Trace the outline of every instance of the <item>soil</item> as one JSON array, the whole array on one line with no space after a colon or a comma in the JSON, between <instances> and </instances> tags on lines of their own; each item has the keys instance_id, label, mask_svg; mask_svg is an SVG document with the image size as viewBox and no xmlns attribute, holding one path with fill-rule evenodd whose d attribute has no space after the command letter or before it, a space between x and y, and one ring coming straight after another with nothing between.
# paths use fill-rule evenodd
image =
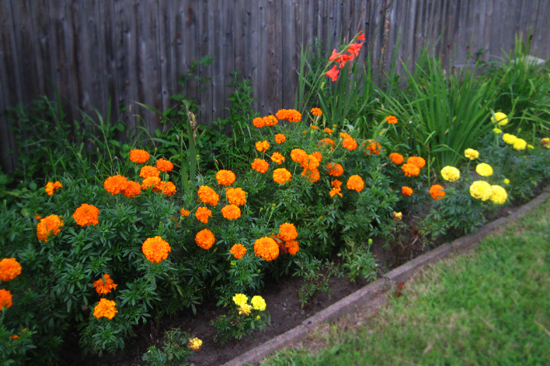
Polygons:
<instances>
[{"instance_id":1,"label":"soil","mask_svg":"<svg viewBox=\"0 0 550 366\"><path fill-rule=\"evenodd\" d=\"M298 297L298 293L304 281L301 277L288 277L276 282L268 282L260 294L266 301L272 324L261 332L255 332L252 337L232 341L222 346L214 340L215 332L211 321L220 315L226 313L226 309L216 307L215 304L204 304L195 315L188 311L184 311L174 316L163 318L135 328L136 336L128 340L124 351L113 355L106 354L101 358L95 355L83 355L77 341L78 335L74 331L74 337L69 337L61 354L63 358L61 365L102 366L122 366L147 365L140 359L151 345L162 346L162 338L165 331L178 328L203 340L203 345L200 351L190 356L188 364L198 366L221 365L265 342L295 327L308 318L364 286L364 282L351 282L345 278L330 278L330 294L320 294L308 308L302 309ZM386 272L448 241L443 238L427 244L413 231L409 238L410 247L404 252L388 245L380 240L375 240L371 248L376 257L381 274ZM491 221L512 214L523 202L517 201L496 211L487 219ZM544 182L534 191L535 195L540 194L548 182ZM413 228L414 222L408 222L408 227Z\"/></svg>"}]
</instances>

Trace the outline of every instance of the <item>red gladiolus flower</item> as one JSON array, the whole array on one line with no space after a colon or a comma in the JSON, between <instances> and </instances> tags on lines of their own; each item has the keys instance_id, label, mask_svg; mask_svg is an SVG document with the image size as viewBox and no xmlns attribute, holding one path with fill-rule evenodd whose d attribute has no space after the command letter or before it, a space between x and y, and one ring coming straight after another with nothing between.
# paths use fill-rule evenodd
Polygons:
<instances>
[{"instance_id":1,"label":"red gladiolus flower","mask_svg":"<svg viewBox=\"0 0 550 366\"><path fill-rule=\"evenodd\" d=\"M356 56L360 55L359 54L359 52L362 46L362 43L357 43L349 46L347 50L350 54L354 54Z\"/></svg>"},{"instance_id":2,"label":"red gladiolus flower","mask_svg":"<svg viewBox=\"0 0 550 366\"><path fill-rule=\"evenodd\" d=\"M337 70L337 66L335 65L334 64L333 68L326 73L326 76L330 77L333 82L337 80L338 78L339 70Z\"/></svg>"},{"instance_id":3,"label":"red gladiolus flower","mask_svg":"<svg viewBox=\"0 0 550 366\"><path fill-rule=\"evenodd\" d=\"M340 68L343 68L348 61L352 61L353 60L355 56L353 54L351 55L345 54L341 56L339 60Z\"/></svg>"},{"instance_id":4,"label":"red gladiolus flower","mask_svg":"<svg viewBox=\"0 0 550 366\"><path fill-rule=\"evenodd\" d=\"M357 40L361 40L365 41L365 36L363 32L363 30L361 30L357 39Z\"/></svg>"},{"instance_id":5,"label":"red gladiolus flower","mask_svg":"<svg viewBox=\"0 0 550 366\"><path fill-rule=\"evenodd\" d=\"M337 58L340 58L341 54L337 52L336 53L336 49L333 49L332 55L329 57L329 61L331 62L339 59Z\"/></svg>"}]
</instances>

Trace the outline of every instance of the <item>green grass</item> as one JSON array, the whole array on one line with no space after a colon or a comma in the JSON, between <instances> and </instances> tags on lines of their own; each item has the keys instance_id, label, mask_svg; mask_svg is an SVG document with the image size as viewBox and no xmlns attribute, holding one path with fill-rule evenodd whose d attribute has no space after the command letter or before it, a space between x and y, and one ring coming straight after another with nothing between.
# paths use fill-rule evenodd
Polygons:
<instances>
[{"instance_id":1,"label":"green grass","mask_svg":"<svg viewBox=\"0 0 550 366\"><path fill-rule=\"evenodd\" d=\"M407 283L400 297L393 296L378 316L365 320L366 325L355 327L357 320L340 321L328 329L328 334L312 336L300 349L281 351L263 365L478 365L550 365L550 200L543 205L484 240L472 255L454 256L433 266ZM312 352L321 343L320 351Z\"/></svg>"}]
</instances>

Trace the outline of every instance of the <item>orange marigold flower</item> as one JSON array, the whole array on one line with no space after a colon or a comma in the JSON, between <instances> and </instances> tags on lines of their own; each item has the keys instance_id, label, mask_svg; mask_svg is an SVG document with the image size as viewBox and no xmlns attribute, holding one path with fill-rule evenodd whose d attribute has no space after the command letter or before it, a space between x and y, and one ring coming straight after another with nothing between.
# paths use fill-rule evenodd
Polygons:
<instances>
[{"instance_id":1,"label":"orange marigold flower","mask_svg":"<svg viewBox=\"0 0 550 366\"><path fill-rule=\"evenodd\" d=\"M10 291L9 290L1 289L0 290L0 309L1 309L5 306L9 308L10 307L12 306L12 295Z\"/></svg>"},{"instance_id":2,"label":"orange marigold flower","mask_svg":"<svg viewBox=\"0 0 550 366\"><path fill-rule=\"evenodd\" d=\"M211 188L207 186L201 186L198 191L198 195L200 199L203 203L208 204L214 206L216 206L219 200L219 195Z\"/></svg>"},{"instance_id":3,"label":"orange marigold flower","mask_svg":"<svg viewBox=\"0 0 550 366\"><path fill-rule=\"evenodd\" d=\"M274 260L278 257L279 253L279 247L274 239L267 237L263 237L256 240L254 244L254 249L255 255L260 257L268 261Z\"/></svg>"},{"instance_id":4,"label":"orange marigold flower","mask_svg":"<svg viewBox=\"0 0 550 366\"><path fill-rule=\"evenodd\" d=\"M14 279L21 273L22 269L21 265L19 264L15 258L5 258L0 261L0 281L6 282Z\"/></svg>"},{"instance_id":5,"label":"orange marigold flower","mask_svg":"<svg viewBox=\"0 0 550 366\"><path fill-rule=\"evenodd\" d=\"M317 130L318 130L318 126L313 125L309 126L312 128L310 129Z\"/></svg>"},{"instance_id":6,"label":"orange marigold flower","mask_svg":"<svg viewBox=\"0 0 550 366\"><path fill-rule=\"evenodd\" d=\"M369 154L374 154L379 155L380 153L381 145L377 142L373 140L368 140L368 144L369 143L366 147L367 150L369 150Z\"/></svg>"},{"instance_id":7,"label":"orange marigold flower","mask_svg":"<svg viewBox=\"0 0 550 366\"><path fill-rule=\"evenodd\" d=\"M330 192L329 193L331 197L334 197L336 195L340 195L338 196L343 197L342 193L341 192L341 187L339 186L337 187L332 188Z\"/></svg>"},{"instance_id":8,"label":"orange marigold flower","mask_svg":"<svg viewBox=\"0 0 550 366\"><path fill-rule=\"evenodd\" d=\"M160 175L160 170L155 167L145 165L147 166L143 166L140 170L140 177L144 178L155 177L159 177Z\"/></svg>"},{"instance_id":9,"label":"orange marigold flower","mask_svg":"<svg viewBox=\"0 0 550 366\"><path fill-rule=\"evenodd\" d=\"M276 152L271 156L271 160L280 165L281 164L285 161L285 157L281 154L277 152Z\"/></svg>"},{"instance_id":10,"label":"orange marigold flower","mask_svg":"<svg viewBox=\"0 0 550 366\"><path fill-rule=\"evenodd\" d=\"M402 195L406 197L412 196L413 192L412 188L405 186L403 186L401 190Z\"/></svg>"},{"instance_id":11,"label":"orange marigold flower","mask_svg":"<svg viewBox=\"0 0 550 366\"><path fill-rule=\"evenodd\" d=\"M403 163L404 162L404 158L401 154L397 153L391 153L389 156L393 164L399 165Z\"/></svg>"},{"instance_id":12,"label":"orange marigold flower","mask_svg":"<svg viewBox=\"0 0 550 366\"><path fill-rule=\"evenodd\" d=\"M346 185L348 189L357 191L358 192L362 191L364 187L364 182L362 178L358 175L352 175L348 180Z\"/></svg>"},{"instance_id":13,"label":"orange marigold flower","mask_svg":"<svg viewBox=\"0 0 550 366\"><path fill-rule=\"evenodd\" d=\"M270 116L263 117L264 124L269 127L274 126L278 124L278 120L272 115L268 115Z\"/></svg>"},{"instance_id":14,"label":"orange marigold flower","mask_svg":"<svg viewBox=\"0 0 550 366\"><path fill-rule=\"evenodd\" d=\"M332 176L337 177L341 176L344 172L343 168L341 164L329 163L325 166L328 171L329 169L328 174Z\"/></svg>"},{"instance_id":15,"label":"orange marigold flower","mask_svg":"<svg viewBox=\"0 0 550 366\"><path fill-rule=\"evenodd\" d=\"M177 190L175 185L171 182L170 181L166 182L165 181L161 181L158 185L155 185L154 190L155 191L159 193L163 193L166 197L169 197L175 194Z\"/></svg>"},{"instance_id":16,"label":"orange marigold flower","mask_svg":"<svg viewBox=\"0 0 550 366\"><path fill-rule=\"evenodd\" d=\"M440 200L445 197L445 193L443 187L440 185L432 185L432 186L430 189L430 194L434 200Z\"/></svg>"},{"instance_id":17,"label":"orange marigold flower","mask_svg":"<svg viewBox=\"0 0 550 366\"><path fill-rule=\"evenodd\" d=\"M321 116L322 114L322 110L319 108L312 108L310 112L312 112L310 113L316 116Z\"/></svg>"},{"instance_id":18,"label":"orange marigold flower","mask_svg":"<svg viewBox=\"0 0 550 366\"><path fill-rule=\"evenodd\" d=\"M200 221L206 224L208 223L209 217L212 217L212 211L206 207L198 207L195 213L196 218Z\"/></svg>"},{"instance_id":19,"label":"orange marigold flower","mask_svg":"<svg viewBox=\"0 0 550 366\"><path fill-rule=\"evenodd\" d=\"M263 174L264 173L268 170L269 166L269 164L263 159L255 159L253 163L251 165L252 169L253 169Z\"/></svg>"},{"instance_id":20,"label":"orange marigold flower","mask_svg":"<svg viewBox=\"0 0 550 366\"><path fill-rule=\"evenodd\" d=\"M324 138L326 139L321 139L320 142L327 145L333 145L334 147L335 143L334 140L333 140L329 138Z\"/></svg>"},{"instance_id":21,"label":"orange marigold flower","mask_svg":"<svg viewBox=\"0 0 550 366\"><path fill-rule=\"evenodd\" d=\"M350 136L343 139L342 146L348 150L351 151L357 148L358 145L355 139Z\"/></svg>"},{"instance_id":22,"label":"orange marigold flower","mask_svg":"<svg viewBox=\"0 0 550 366\"><path fill-rule=\"evenodd\" d=\"M426 164L426 161L421 157L409 157L407 161L407 164L412 164L418 167L418 169L422 169Z\"/></svg>"},{"instance_id":23,"label":"orange marigold flower","mask_svg":"<svg viewBox=\"0 0 550 366\"><path fill-rule=\"evenodd\" d=\"M306 160L308 156L306 152L303 150L298 148L291 150L291 159L295 162L301 165L305 164L304 163L304 160Z\"/></svg>"},{"instance_id":24,"label":"orange marigold flower","mask_svg":"<svg viewBox=\"0 0 550 366\"><path fill-rule=\"evenodd\" d=\"M269 149L270 145L265 139L264 141L260 141L256 142L255 146L258 151L261 152L265 152Z\"/></svg>"},{"instance_id":25,"label":"orange marigold flower","mask_svg":"<svg viewBox=\"0 0 550 366\"><path fill-rule=\"evenodd\" d=\"M231 205L227 205L221 209L222 214L225 218L229 220L234 219L238 219L241 215L241 211L239 207L235 205L229 204Z\"/></svg>"},{"instance_id":26,"label":"orange marigold flower","mask_svg":"<svg viewBox=\"0 0 550 366\"><path fill-rule=\"evenodd\" d=\"M288 253L292 255L295 255L299 250L299 244L296 240L285 241L285 247Z\"/></svg>"},{"instance_id":27,"label":"orange marigold flower","mask_svg":"<svg viewBox=\"0 0 550 366\"><path fill-rule=\"evenodd\" d=\"M51 196L52 195L53 195L56 190L60 188L63 188L61 183L58 181L57 181L53 183L52 182L48 182L45 187L46 191L47 194Z\"/></svg>"},{"instance_id":28,"label":"orange marigold flower","mask_svg":"<svg viewBox=\"0 0 550 366\"><path fill-rule=\"evenodd\" d=\"M114 176L108 177L104 182L104 186L105 190L113 195L115 195L120 193L126 188L127 184L127 178L120 175L116 175Z\"/></svg>"},{"instance_id":29,"label":"orange marigold flower","mask_svg":"<svg viewBox=\"0 0 550 366\"><path fill-rule=\"evenodd\" d=\"M307 160L304 159L302 167L309 169L311 171L315 170L319 167L320 163L319 161L314 154L311 154L307 156Z\"/></svg>"},{"instance_id":30,"label":"orange marigold flower","mask_svg":"<svg viewBox=\"0 0 550 366\"><path fill-rule=\"evenodd\" d=\"M263 118L259 117L255 117L252 122L254 126L258 128L262 128L262 127L266 126L266 125Z\"/></svg>"},{"instance_id":31,"label":"orange marigold flower","mask_svg":"<svg viewBox=\"0 0 550 366\"><path fill-rule=\"evenodd\" d=\"M105 273L103 277L93 282L93 286L95 287L97 293L101 295L104 295L109 293L118 286L118 285L114 283L109 274Z\"/></svg>"},{"instance_id":32,"label":"orange marigold flower","mask_svg":"<svg viewBox=\"0 0 550 366\"><path fill-rule=\"evenodd\" d=\"M116 309L116 305L115 301L110 300L103 298L101 298L98 304L94 307L94 311L93 316L97 318L98 319L102 317L105 317L109 319L112 319L118 311Z\"/></svg>"},{"instance_id":33,"label":"orange marigold flower","mask_svg":"<svg viewBox=\"0 0 550 366\"><path fill-rule=\"evenodd\" d=\"M398 121L396 117L391 115L390 115L385 118L385 120L390 124L397 124Z\"/></svg>"},{"instance_id":34,"label":"orange marigold flower","mask_svg":"<svg viewBox=\"0 0 550 366\"><path fill-rule=\"evenodd\" d=\"M147 162L150 158L150 156L148 152L144 150L139 149L135 149L130 151L130 160L135 163L141 164Z\"/></svg>"},{"instance_id":35,"label":"orange marigold flower","mask_svg":"<svg viewBox=\"0 0 550 366\"><path fill-rule=\"evenodd\" d=\"M316 158L319 163L322 161L323 157L321 153L319 152L315 152L310 155L312 155Z\"/></svg>"},{"instance_id":36,"label":"orange marigold flower","mask_svg":"<svg viewBox=\"0 0 550 366\"><path fill-rule=\"evenodd\" d=\"M327 132L329 135L333 135L331 134L335 131L332 129L326 128L323 130L326 134Z\"/></svg>"},{"instance_id":37,"label":"orange marigold flower","mask_svg":"<svg viewBox=\"0 0 550 366\"><path fill-rule=\"evenodd\" d=\"M301 121L302 117L301 113L294 109L281 109L276 113L276 117L281 120L287 120L290 122L297 122Z\"/></svg>"},{"instance_id":38,"label":"orange marigold flower","mask_svg":"<svg viewBox=\"0 0 550 366\"><path fill-rule=\"evenodd\" d=\"M203 229L203 230L197 233L195 239L196 244L200 247L206 250L210 249L213 245L215 242L215 237L213 233L209 230L207 229Z\"/></svg>"},{"instance_id":39,"label":"orange marigold flower","mask_svg":"<svg viewBox=\"0 0 550 366\"><path fill-rule=\"evenodd\" d=\"M141 193L141 186L139 183L132 181L127 181L127 185L126 186L122 191L123 195L129 198L131 198L135 197Z\"/></svg>"},{"instance_id":40,"label":"orange marigold flower","mask_svg":"<svg viewBox=\"0 0 550 366\"><path fill-rule=\"evenodd\" d=\"M240 259L245 255L247 250L245 246L241 244L237 244L233 245L229 253L234 255L236 259Z\"/></svg>"},{"instance_id":41,"label":"orange marigold flower","mask_svg":"<svg viewBox=\"0 0 550 366\"><path fill-rule=\"evenodd\" d=\"M291 223L284 223L279 226L279 230L280 238L285 241L288 241L296 239L298 235L295 225Z\"/></svg>"},{"instance_id":42,"label":"orange marigold flower","mask_svg":"<svg viewBox=\"0 0 550 366\"><path fill-rule=\"evenodd\" d=\"M145 190L154 189L161 184L161 179L158 177L150 177L144 179L141 186L142 190Z\"/></svg>"},{"instance_id":43,"label":"orange marigold flower","mask_svg":"<svg viewBox=\"0 0 550 366\"><path fill-rule=\"evenodd\" d=\"M160 171L165 172L169 172L173 169L174 165L170 161L163 159L158 159L156 163L156 168Z\"/></svg>"},{"instance_id":44,"label":"orange marigold flower","mask_svg":"<svg viewBox=\"0 0 550 366\"><path fill-rule=\"evenodd\" d=\"M278 168L280 169L275 169L273 173L273 177L274 181L281 185L286 183L290 181L292 176L292 175L287 169L283 168Z\"/></svg>"},{"instance_id":45,"label":"orange marigold flower","mask_svg":"<svg viewBox=\"0 0 550 366\"><path fill-rule=\"evenodd\" d=\"M226 196L229 203L233 205L240 206L246 204L246 192L240 188L228 188L226 191Z\"/></svg>"},{"instance_id":46,"label":"orange marigold flower","mask_svg":"<svg viewBox=\"0 0 550 366\"><path fill-rule=\"evenodd\" d=\"M13 340L20 338L19 337L18 335L17 335L13 335L9 338Z\"/></svg>"},{"instance_id":47,"label":"orange marigold flower","mask_svg":"<svg viewBox=\"0 0 550 366\"><path fill-rule=\"evenodd\" d=\"M169 243L164 240L159 236L154 236L156 237L146 239L142 246L142 252L150 262L159 263L163 260L168 258L168 253L172 251Z\"/></svg>"},{"instance_id":48,"label":"orange marigold flower","mask_svg":"<svg viewBox=\"0 0 550 366\"><path fill-rule=\"evenodd\" d=\"M98 208L93 205L88 205L90 204L83 203L81 206L77 208L73 214L73 218L78 225L82 227L87 226L94 225L94 226L98 224L98 216L100 212Z\"/></svg>"},{"instance_id":49,"label":"orange marigold flower","mask_svg":"<svg viewBox=\"0 0 550 366\"><path fill-rule=\"evenodd\" d=\"M191 213L184 208L183 207L180 211L180 215L184 217L188 217L190 214Z\"/></svg>"},{"instance_id":50,"label":"orange marigold flower","mask_svg":"<svg viewBox=\"0 0 550 366\"><path fill-rule=\"evenodd\" d=\"M50 215L42 219L41 219L37 226L37 238L42 241L48 241L48 237L53 234L55 237L60 232L60 228L64 226L64 224L60 217L56 215Z\"/></svg>"},{"instance_id":51,"label":"orange marigold flower","mask_svg":"<svg viewBox=\"0 0 550 366\"><path fill-rule=\"evenodd\" d=\"M279 144L280 144L286 141L286 136L283 134L276 134L275 137L275 142Z\"/></svg>"},{"instance_id":52,"label":"orange marigold flower","mask_svg":"<svg viewBox=\"0 0 550 366\"><path fill-rule=\"evenodd\" d=\"M36 213L35 218L36 220L40 220L41 218L41 216L37 214Z\"/></svg>"},{"instance_id":53,"label":"orange marigold flower","mask_svg":"<svg viewBox=\"0 0 550 366\"><path fill-rule=\"evenodd\" d=\"M331 184L332 187L341 187L342 183L342 182L336 179L332 181Z\"/></svg>"},{"instance_id":54,"label":"orange marigold flower","mask_svg":"<svg viewBox=\"0 0 550 366\"><path fill-rule=\"evenodd\" d=\"M217 172L216 177L218 184L225 186L229 186L230 185L236 180L236 176L235 175L232 171L228 170L221 170Z\"/></svg>"},{"instance_id":55,"label":"orange marigold flower","mask_svg":"<svg viewBox=\"0 0 550 366\"><path fill-rule=\"evenodd\" d=\"M409 177L418 176L420 172L420 170L417 165L407 163L402 165L402 169L405 175Z\"/></svg>"},{"instance_id":56,"label":"orange marigold flower","mask_svg":"<svg viewBox=\"0 0 550 366\"><path fill-rule=\"evenodd\" d=\"M306 178L309 182L314 183L320 180L320 174L319 170L315 168L316 169L309 170L308 168L304 168L304 170L301 175L306 177Z\"/></svg>"}]
</instances>

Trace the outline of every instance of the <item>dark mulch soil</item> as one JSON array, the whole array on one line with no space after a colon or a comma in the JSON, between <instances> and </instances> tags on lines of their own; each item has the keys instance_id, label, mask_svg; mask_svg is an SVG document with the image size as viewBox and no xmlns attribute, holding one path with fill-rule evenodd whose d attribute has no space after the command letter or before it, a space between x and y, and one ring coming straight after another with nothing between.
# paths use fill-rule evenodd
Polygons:
<instances>
[{"instance_id":1,"label":"dark mulch soil","mask_svg":"<svg viewBox=\"0 0 550 366\"><path fill-rule=\"evenodd\" d=\"M308 309L302 309L298 297L298 292L304 281L298 277L287 277L278 282L267 282L261 294L266 301L271 319L271 327L267 327L265 331L253 333L253 338L246 338L230 342L222 346L214 340L215 333L211 321L219 315L225 313L225 309L216 307L215 304L204 304L195 316L189 312L182 312L176 316L168 317L140 326L136 330L137 336L129 340L124 351L114 355L106 355L102 358L82 354L77 342L78 333L74 332L74 338L66 340L62 365L98 366L122 366L145 365L141 358L151 345L162 346L162 337L165 331L175 328L179 328L203 340L203 346L200 352L192 355L189 360L190 364L195 366L220 365L299 325L302 321L322 310L365 285L360 282L353 283L345 278L330 278L331 295L321 294ZM405 251L396 248L388 250L391 246L375 239L372 249L379 264L380 272L384 273L430 250L447 240L441 240L427 244L415 237L416 233L411 230L410 241L411 246ZM518 201L496 211L489 217L490 221L509 215L523 203ZM540 194L548 182L534 190L536 195ZM414 222L407 224L413 229Z\"/></svg>"}]
</instances>

